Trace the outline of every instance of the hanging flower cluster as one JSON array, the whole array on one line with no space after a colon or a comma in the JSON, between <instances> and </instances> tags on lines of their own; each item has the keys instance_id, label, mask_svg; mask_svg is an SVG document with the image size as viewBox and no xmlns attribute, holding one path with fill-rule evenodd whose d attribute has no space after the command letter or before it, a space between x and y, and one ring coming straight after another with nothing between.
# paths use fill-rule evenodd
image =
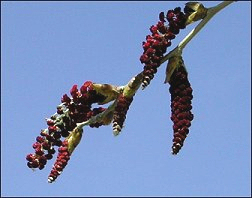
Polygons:
<instances>
[{"instance_id":1,"label":"hanging flower cluster","mask_svg":"<svg viewBox=\"0 0 252 198\"><path fill-rule=\"evenodd\" d=\"M61 100L62 104L57 107L57 113L51 116L51 118L46 119L48 127L40 132L40 136L36 137L36 141L33 145L35 152L27 155L27 166L34 169L39 168L40 170L44 168L48 160L52 159L56 151L54 146L59 147L59 155L57 159L56 163L49 177L49 182L53 181L59 174L59 171L62 171L68 160L69 160L70 154L67 148L67 144L69 141L69 137L73 136L72 132L76 127L78 123L86 121L92 117L103 112L107 109L102 107L96 108L91 108L92 104L97 103L99 104L104 102L108 97L99 93L94 89L94 84L90 81L86 81L81 87L79 91L76 84L70 89L71 98L66 94L64 94ZM90 127L98 127L103 125L103 121L89 124ZM61 159L66 160L63 164ZM61 138L66 138L63 142Z\"/></svg>"},{"instance_id":2,"label":"hanging flower cluster","mask_svg":"<svg viewBox=\"0 0 252 198\"><path fill-rule=\"evenodd\" d=\"M124 93L120 94L117 100L117 104L118 103L115 108L113 122L113 129L114 135L118 135L121 130L123 126L124 120L125 122L127 112L132 101L133 101L133 97L129 97L129 98L123 95L123 94Z\"/></svg>"},{"instance_id":3,"label":"hanging flower cluster","mask_svg":"<svg viewBox=\"0 0 252 198\"><path fill-rule=\"evenodd\" d=\"M193 96L192 93L192 89L188 79L188 75L186 70L181 56L176 56L169 59L168 65L168 72L169 76L167 80L170 85L169 91L171 95L171 113L172 111L171 119L174 123L173 127L174 137L173 139L172 154L177 154L180 150L183 145L184 141L187 136L189 132L189 128L193 119L193 114L191 113Z\"/></svg>"},{"instance_id":4,"label":"hanging flower cluster","mask_svg":"<svg viewBox=\"0 0 252 198\"><path fill-rule=\"evenodd\" d=\"M68 145L67 139L65 140L64 140L61 147L59 147L58 151L58 155L55 163L48 177L48 182L51 183L59 176L67 164L67 163L70 158L70 153L69 153L67 145Z\"/></svg>"},{"instance_id":5,"label":"hanging flower cluster","mask_svg":"<svg viewBox=\"0 0 252 198\"><path fill-rule=\"evenodd\" d=\"M119 134L121 132L124 122L125 121L127 112L133 100L133 98L136 92L140 86L143 78L143 72L141 72L130 80L126 86L124 88L122 93L120 93L116 101L116 106L114 111L113 120L113 132L115 136Z\"/></svg>"},{"instance_id":6,"label":"hanging flower cluster","mask_svg":"<svg viewBox=\"0 0 252 198\"><path fill-rule=\"evenodd\" d=\"M162 11L159 16L159 20L157 24L150 27L151 35L146 35L146 41L142 44L144 51L140 58L140 62L144 64L143 76L144 75L142 82L142 87L144 88L149 85L150 81L154 78L154 74L157 72L157 68L161 65L161 61L163 57L164 53L166 53L167 48L171 45L171 40L175 38L178 33L179 35L180 29L185 29L186 25L187 16L182 12L180 7L178 7L173 10L169 10L166 15Z\"/></svg>"},{"instance_id":7,"label":"hanging flower cluster","mask_svg":"<svg viewBox=\"0 0 252 198\"><path fill-rule=\"evenodd\" d=\"M79 143L81 139L83 130L81 129L75 128L75 129L68 138L65 139L62 143L58 150L58 155L55 163L54 164L52 169L48 177L48 182L51 183L56 180L56 179L61 173L67 164L69 160L72 153L76 147Z\"/></svg>"}]
</instances>

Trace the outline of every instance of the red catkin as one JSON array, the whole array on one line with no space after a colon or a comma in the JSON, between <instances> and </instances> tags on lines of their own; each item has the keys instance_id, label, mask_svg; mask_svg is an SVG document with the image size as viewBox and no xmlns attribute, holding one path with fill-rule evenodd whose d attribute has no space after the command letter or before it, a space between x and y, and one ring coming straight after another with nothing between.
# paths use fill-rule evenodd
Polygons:
<instances>
[{"instance_id":1,"label":"red catkin","mask_svg":"<svg viewBox=\"0 0 252 198\"><path fill-rule=\"evenodd\" d=\"M171 113L172 111L171 119L173 122L173 137L172 154L177 154L180 150L183 145L186 138L189 132L189 127L191 126L191 122L193 119L193 115L191 112L192 107L191 102L193 97L192 93L192 89L190 84L188 80L188 76L186 71L184 67L182 66L181 66L176 69L175 70L172 75L170 81L170 86L169 90L171 95Z\"/></svg>"}]
</instances>

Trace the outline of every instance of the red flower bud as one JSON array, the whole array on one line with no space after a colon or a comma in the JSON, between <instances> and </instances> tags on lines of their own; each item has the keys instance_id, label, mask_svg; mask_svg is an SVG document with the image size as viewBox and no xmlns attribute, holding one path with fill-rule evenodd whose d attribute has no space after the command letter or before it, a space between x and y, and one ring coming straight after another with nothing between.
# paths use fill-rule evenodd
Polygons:
<instances>
[{"instance_id":1,"label":"red flower bud","mask_svg":"<svg viewBox=\"0 0 252 198\"><path fill-rule=\"evenodd\" d=\"M45 140L43 137L39 136L37 136L36 141L40 143L43 143Z\"/></svg>"},{"instance_id":2,"label":"red flower bud","mask_svg":"<svg viewBox=\"0 0 252 198\"><path fill-rule=\"evenodd\" d=\"M34 160L34 155L33 154L29 154L26 156L26 160L31 162L32 161Z\"/></svg>"},{"instance_id":3,"label":"red flower bud","mask_svg":"<svg viewBox=\"0 0 252 198\"><path fill-rule=\"evenodd\" d=\"M68 94L64 94L61 100L62 103L64 103L64 102L68 104L69 102L70 104L71 100L67 95Z\"/></svg>"},{"instance_id":4,"label":"red flower bud","mask_svg":"<svg viewBox=\"0 0 252 198\"><path fill-rule=\"evenodd\" d=\"M165 17L164 12L160 12L159 16L159 20L163 22L165 22Z\"/></svg>"}]
</instances>

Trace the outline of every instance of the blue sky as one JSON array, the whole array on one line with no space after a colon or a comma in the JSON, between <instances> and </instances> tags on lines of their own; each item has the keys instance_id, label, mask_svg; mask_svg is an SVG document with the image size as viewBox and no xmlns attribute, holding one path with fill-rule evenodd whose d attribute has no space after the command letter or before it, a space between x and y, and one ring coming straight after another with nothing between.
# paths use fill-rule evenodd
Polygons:
<instances>
[{"instance_id":1,"label":"blue sky","mask_svg":"<svg viewBox=\"0 0 252 198\"><path fill-rule=\"evenodd\" d=\"M124 85L134 75L141 71L143 67L139 60L143 50L141 45L149 31L149 27L157 22L159 12L173 9L178 6L184 7L184 2L62 2L1 2L1 96L1 124L1 186L2 196L249 196L251 192L251 55L251 2L235 2L216 15L188 45L183 52L183 56L193 90L193 109L194 119L190 128L190 132L180 153L176 156L170 155L173 134L170 116L170 101L169 86L164 83L166 64L163 64L149 86L143 91L138 91L130 107L122 133L118 137L113 136L111 125L97 129L84 128L84 137L72 156L67 166L54 184L47 184L47 177L55 160L50 160L45 169L34 172L26 166L25 156L33 151L32 146L41 129L46 128L45 118L54 114L63 94L68 93L74 83L80 86L88 80L98 83L109 83L115 85ZM196 25L191 25L181 32L173 42L171 49ZM220 2L203 2L207 8Z\"/></svg>"}]
</instances>

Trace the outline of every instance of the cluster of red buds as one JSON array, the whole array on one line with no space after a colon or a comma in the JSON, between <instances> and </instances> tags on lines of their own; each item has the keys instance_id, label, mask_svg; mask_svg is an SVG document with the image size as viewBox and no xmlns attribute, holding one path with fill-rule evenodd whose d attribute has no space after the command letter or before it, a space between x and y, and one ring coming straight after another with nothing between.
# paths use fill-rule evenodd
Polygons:
<instances>
[{"instance_id":1,"label":"cluster of red buds","mask_svg":"<svg viewBox=\"0 0 252 198\"><path fill-rule=\"evenodd\" d=\"M70 158L70 154L68 150L68 143L67 139L62 142L62 146L58 148L58 155L55 164L54 164L52 169L48 177L48 182L51 183L59 176L67 164Z\"/></svg>"},{"instance_id":2,"label":"cluster of red buds","mask_svg":"<svg viewBox=\"0 0 252 198\"><path fill-rule=\"evenodd\" d=\"M140 60L144 65L142 84L143 89L144 88L149 85L150 81L154 78L154 74L157 72L157 68L161 65L163 56L167 49L171 44L171 40L175 38L178 33L179 35L180 29L186 28L187 15L182 12L180 7L178 7L173 10L169 10L166 15L162 11L159 15L159 20L157 24L150 27L151 35L146 35L146 41L142 44L144 51L140 58Z\"/></svg>"},{"instance_id":3,"label":"cluster of red buds","mask_svg":"<svg viewBox=\"0 0 252 198\"><path fill-rule=\"evenodd\" d=\"M36 168L43 169L47 162L49 160L53 158L53 155L56 151L54 147L56 146L59 147L59 153L65 156L65 160L68 160L66 156L67 149L66 145L67 141L62 142L61 138L67 138L71 137L73 131L77 125L77 123L81 123L102 112L107 109L100 107L91 109L91 105L94 103L103 103L107 98L106 96L99 93L94 89L94 84L90 81L86 81L81 87L79 91L75 84L70 91L72 98L64 94L61 100L62 103L57 107L57 113L46 119L48 127L40 132L40 136L36 137L36 141L33 146L35 153L26 155L27 163L27 167L34 169ZM92 123L88 126L93 127L98 127L104 124L101 121L96 123ZM52 172L49 177L56 178L56 169L58 165L53 168ZM64 169L64 165L60 168ZM50 181L54 181L51 178ZM64 150L63 154L62 153L63 149Z\"/></svg>"},{"instance_id":4,"label":"cluster of red buds","mask_svg":"<svg viewBox=\"0 0 252 198\"><path fill-rule=\"evenodd\" d=\"M124 88L123 92L119 94L117 100L116 99L116 104L113 116L113 132L115 136L119 134L121 132L124 122L125 121L127 112L133 100L133 98L136 92L140 86L142 81L143 75L143 73L141 72L130 80L126 86Z\"/></svg>"},{"instance_id":5,"label":"cluster of red buds","mask_svg":"<svg viewBox=\"0 0 252 198\"><path fill-rule=\"evenodd\" d=\"M117 99L117 104L114 111L113 120L113 129L114 135L118 135L121 130L123 126L124 120L125 122L127 112L132 101L133 101L133 97L126 97L122 92Z\"/></svg>"},{"instance_id":6,"label":"cluster of red buds","mask_svg":"<svg viewBox=\"0 0 252 198\"><path fill-rule=\"evenodd\" d=\"M54 164L52 169L48 177L48 182L51 183L56 180L56 179L61 173L67 164L69 160L72 153L80 141L82 136L83 130L76 127L69 137L64 140L58 150L58 155L55 163Z\"/></svg>"},{"instance_id":7,"label":"cluster of red buds","mask_svg":"<svg viewBox=\"0 0 252 198\"><path fill-rule=\"evenodd\" d=\"M172 111L171 119L173 122L173 130L174 134L172 150L172 154L177 154L180 150L183 145L184 141L187 136L189 132L189 128L193 119L193 115L191 112L192 106L191 102L193 98L191 85L188 79L188 75L186 70L184 64L183 60L181 56L176 56L169 59L168 65L168 77L167 81L170 85L169 91L171 95L171 113Z\"/></svg>"}]
</instances>

